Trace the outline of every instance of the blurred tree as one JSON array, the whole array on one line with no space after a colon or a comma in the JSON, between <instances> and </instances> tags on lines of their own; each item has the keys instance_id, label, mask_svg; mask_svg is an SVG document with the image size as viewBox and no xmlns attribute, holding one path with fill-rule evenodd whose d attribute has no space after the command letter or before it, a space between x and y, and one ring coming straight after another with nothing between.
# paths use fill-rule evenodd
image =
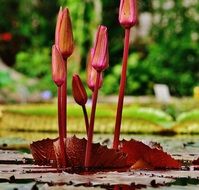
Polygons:
<instances>
[{"instance_id":1,"label":"blurred tree","mask_svg":"<svg viewBox=\"0 0 199 190\"><path fill-rule=\"evenodd\" d=\"M109 31L110 68L106 73L107 79L105 79L103 91L109 94L118 92L113 82L118 86L120 74L123 49L123 41L124 33L118 22L118 15L119 1L95 0L60 0L56 1L42 0L0 0L0 56L10 65L15 64L15 55L18 54L15 68L29 76L38 78L44 80L43 88L51 84L50 61L50 48L54 41L54 33L57 14L60 6L65 6L69 7L71 13L75 42L75 50L69 65L70 69L69 74L80 71L85 72L87 53L92 46L97 28L99 24L107 25ZM199 48L198 44L199 38L199 24L199 4L197 0L160 0L156 1L148 0L138 0L140 20L137 27L132 32L132 39L133 43L130 49L127 90L127 94L132 95L151 94L153 90L153 84L158 83L164 83L168 85L172 93L176 95L191 95L193 86L198 85L199 73ZM152 26L149 29L149 34L141 35L142 31L146 29L146 22L151 22ZM145 24L141 23L141 17L145 14L153 20L145 20Z\"/></svg>"},{"instance_id":2,"label":"blurred tree","mask_svg":"<svg viewBox=\"0 0 199 190\"><path fill-rule=\"evenodd\" d=\"M199 39L199 24L198 26L199 18L199 5L198 1L192 0L166 0L161 0L157 1L153 1L153 26L151 31L152 43L148 44L148 53L146 58L143 63L147 65L152 74L154 83L166 83L170 88L172 93L176 95L188 95L192 94L193 87L198 84L199 80L199 45L198 47Z\"/></svg>"},{"instance_id":3,"label":"blurred tree","mask_svg":"<svg viewBox=\"0 0 199 190\"><path fill-rule=\"evenodd\" d=\"M3 59L8 65L13 65L15 62L15 55L21 50L26 50L32 48L38 48L46 46L52 46L52 41L54 37L54 28L56 16L59 7L56 1L40 0L33 0L35 1L27 0L1 0L0 13L0 34L6 33L11 34L12 38L10 41L7 41L0 39L0 55Z\"/></svg>"},{"instance_id":4,"label":"blurred tree","mask_svg":"<svg viewBox=\"0 0 199 190\"><path fill-rule=\"evenodd\" d=\"M153 85L156 83L163 83L168 85L173 95L183 96L184 95L192 95L193 87L199 84L199 48L198 44L199 40L199 24L198 26L199 18L199 2L196 0L167 0L151 1L144 0L139 1L140 17L144 12L148 12L152 17L152 26L149 35L140 38L138 33L137 39L133 44L130 50L130 54L132 54L129 58L129 63L127 77L127 86L126 93L130 95L150 94L153 93ZM117 93L117 87L111 84L119 83L120 73L120 68L122 67L114 66L105 83L104 92L107 93ZM116 55L115 59L119 57ZM139 25L138 27L138 31L139 33Z\"/></svg>"}]
</instances>

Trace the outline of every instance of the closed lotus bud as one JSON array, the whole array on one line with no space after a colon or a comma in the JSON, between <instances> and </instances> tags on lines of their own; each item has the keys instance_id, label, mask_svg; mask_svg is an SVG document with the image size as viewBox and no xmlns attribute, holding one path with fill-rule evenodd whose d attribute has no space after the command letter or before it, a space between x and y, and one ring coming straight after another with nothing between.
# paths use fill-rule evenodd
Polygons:
<instances>
[{"instance_id":1,"label":"closed lotus bud","mask_svg":"<svg viewBox=\"0 0 199 190\"><path fill-rule=\"evenodd\" d=\"M121 25L125 28L129 28L133 26L137 23L137 0L120 0L119 17L119 21Z\"/></svg>"},{"instance_id":2,"label":"closed lotus bud","mask_svg":"<svg viewBox=\"0 0 199 190\"><path fill-rule=\"evenodd\" d=\"M61 86L64 82L66 77L65 64L65 63L62 57L61 53L58 48L54 45L52 47L52 78L55 83L57 86Z\"/></svg>"},{"instance_id":3,"label":"closed lotus bud","mask_svg":"<svg viewBox=\"0 0 199 190\"><path fill-rule=\"evenodd\" d=\"M70 15L68 8L61 9L63 8L61 7L58 14L56 26L55 37L55 43L58 48L59 48L62 55L64 59L67 59L73 52L74 46L73 37L72 26L71 22Z\"/></svg>"},{"instance_id":4,"label":"closed lotus bud","mask_svg":"<svg viewBox=\"0 0 199 190\"><path fill-rule=\"evenodd\" d=\"M93 91L94 91L95 85L96 84L97 72L92 66L91 61L93 55L94 49L92 48L89 53L88 55L87 62L87 84L89 88ZM100 89L103 83L103 75L104 74L100 73L100 80L99 87Z\"/></svg>"},{"instance_id":5,"label":"closed lotus bud","mask_svg":"<svg viewBox=\"0 0 199 190\"><path fill-rule=\"evenodd\" d=\"M85 105L87 101L87 94L85 89L79 76L77 75L73 75L72 84L72 93L75 100L77 104L81 105Z\"/></svg>"},{"instance_id":6,"label":"closed lotus bud","mask_svg":"<svg viewBox=\"0 0 199 190\"><path fill-rule=\"evenodd\" d=\"M108 40L107 27L103 26L99 26L97 33L96 39L93 52L92 61L92 65L96 71L101 72L107 68L108 68L108 59L109 61L108 54Z\"/></svg>"}]
</instances>

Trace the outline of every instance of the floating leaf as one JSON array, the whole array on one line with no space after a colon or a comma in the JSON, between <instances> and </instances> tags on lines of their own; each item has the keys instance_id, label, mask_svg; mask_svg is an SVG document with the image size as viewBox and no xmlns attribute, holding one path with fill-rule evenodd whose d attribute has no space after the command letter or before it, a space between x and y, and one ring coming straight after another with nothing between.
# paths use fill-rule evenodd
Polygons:
<instances>
[{"instance_id":1,"label":"floating leaf","mask_svg":"<svg viewBox=\"0 0 199 190\"><path fill-rule=\"evenodd\" d=\"M120 150L125 153L127 154L127 164L134 165L137 161L141 159L147 163L154 168L162 168L160 169L167 168L180 168L181 164L173 158L168 154L162 150L156 147L154 149L153 147L151 148L145 144L139 141L133 140L133 139L129 141L124 140L120 142Z\"/></svg>"},{"instance_id":2,"label":"floating leaf","mask_svg":"<svg viewBox=\"0 0 199 190\"><path fill-rule=\"evenodd\" d=\"M181 164L173 158L170 155L163 151L161 146L155 143L150 143L149 146L139 141L133 140L128 141L124 140L120 144L120 150L108 149L107 146L103 146L99 144L93 144L92 148L91 167L94 168L124 168L132 166L132 168L141 169L161 168L162 169L169 168L173 168L177 169L180 168ZM59 147L59 139L46 139L44 140L35 142L31 144L31 148L34 159L36 164L43 165L51 165L55 167L62 165ZM75 136L66 139L65 144L66 146L67 164L68 167L84 167L84 163L86 144L86 139L79 139ZM132 165L137 164L134 166Z\"/></svg>"},{"instance_id":3,"label":"floating leaf","mask_svg":"<svg viewBox=\"0 0 199 190\"><path fill-rule=\"evenodd\" d=\"M33 162L32 155L25 153L23 154L17 151L9 150L0 150L0 164L28 164Z\"/></svg>"},{"instance_id":4,"label":"floating leaf","mask_svg":"<svg viewBox=\"0 0 199 190\"><path fill-rule=\"evenodd\" d=\"M51 165L55 166L57 165L56 158L53 146L53 143L58 139L51 139L47 138L39 141L33 142L34 143L30 144L30 148L34 159L35 160L35 164L42 165Z\"/></svg>"},{"instance_id":5,"label":"floating leaf","mask_svg":"<svg viewBox=\"0 0 199 190\"><path fill-rule=\"evenodd\" d=\"M192 163L195 165L199 165L199 159L198 157L195 161L194 159Z\"/></svg>"},{"instance_id":6,"label":"floating leaf","mask_svg":"<svg viewBox=\"0 0 199 190\"><path fill-rule=\"evenodd\" d=\"M135 165L134 163L133 166L130 168L135 169L152 169L154 168L150 165L148 164L150 163L148 163L142 159L138 159L140 160L136 161Z\"/></svg>"},{"instance_id":7,"label":"floating leaf","mask_svg":"<svg viewBox=\"0 0 199 190\"><path fill-rule=\"evenodd\" d=\"M65 184L64 189L76 189L77 185L80 189L85 189L92 186L99 186L103 188L118 189L138 189L142 187L147 187L147 189L151 187L158 187L158 185L164 185L166 184L171 185L178 179L181 181L188 183L187 189L196 189L199 187L196 185L190 186L189 181L192 183L194 179L194 184L199 184L199 171L194 169L195 166L187 167L180 170L157 170L153 171L153 170L148 171L144 170L123 172L101 172L92 174L71 174L63 172L62 173L58 173L56 168L54 168L47 166L40 166L28 164L19 164L18 160L16 160L14 165L13 154L16 158L31 157L31 155L22 153L15 151L0 151L0 161L6 157L6 155L8 159L10 154L13 162L10 164L0 164L0 175L1 185L0 185L3 189L5 183L5 188L11 189L16 188L23 189L23 183L35 185L34 181L48 182L50 186L40 184L39 186L36 182L38 188L40 189L40 187L46 190L48 189L53 190L53 187L56 189L62 189L62 188L62 186L54 186L55 185ZM141 164L146 162L139 160L135 163ZM174 186L169 186L169 189L175 189L176 185ZM87 186L85 188L81 185ZM81 141L82 139L76 140ZM72 143L72 138L70 138Z\"/></svg>"},{"instance_id":8,"label":"floating leaf","mask_svg":"<svg viewBox=\"0 0 199 190\"><path fill-rule=\"evenodd\" d=\"M169 178L157 177L145 175L140 175L139 173L131 172L100 172L95 174L89 175L83 175L75 174L63 173L57 174L55 173L43 174L42 177L38 178L37 181L41 182L57 184L71 184L71 183L76 186L79 185L84 185L84 184L96 186L101 185L116 185L120 184L125 185L142 185L151 186L152 183L157 184L162 184L169 183L175 181L174 179Z\"/></svg>"},{"instance_id":9,"label":"floating leaf","mask_svg":"<svg viewBox=\"0 0 199 190\"><path fill-rule=\"evenodd\" d=\"M107 146L103 146L98 143L92 145L92 150L91 167L94 168L122 168L127 167L126 156L126 154L120 151L119 151L112 149L107 148ZM54 166L61 165L59 157L60 157L59 144L59 143L58 139L43 139L45 140L33 142L30 147L32 152L33 158L35 159L35 163L39 165L52 165ZM67 159L67 166L70 167L84 167L84 162L86 146L86 139L78 139L77 137L73 136L74 137L67 138L65 142Z\"/></svg>"}]
</instances>

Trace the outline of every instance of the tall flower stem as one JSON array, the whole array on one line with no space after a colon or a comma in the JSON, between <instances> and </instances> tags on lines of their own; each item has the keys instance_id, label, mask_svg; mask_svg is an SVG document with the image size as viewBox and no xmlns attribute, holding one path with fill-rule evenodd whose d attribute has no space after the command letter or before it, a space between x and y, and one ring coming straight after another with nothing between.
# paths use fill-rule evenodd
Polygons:
<instances>
[{"instance_id":1,"label":"tall flower stem","mask_svg":"<svg viewBox=\"0 0 199 190\"><path fill-rule=\"evenodd\" d=\"M87 111L85 105L82 105L82 108L84 116L86 128L87 135L88 137L89 124Z\"/></svg>"},{"instance_id":2,"label":"tall flower stem","mask_svg":"<svg viewBox=\"0 0 199 190\"><path fill-rule=\"evenodd\" d=\"M62 93L61 88L62 87L58 87L58 118L59 134L60 148L61 152L61 156L63 160L63 166L61 166L65 168L66 166L66 154L65 150L64 135L63 130L62 119L63 121L62 114L62 99L61 94L62 96L61 91Z\"/></svg>"},{"instance_id":3,"label":"tall flower stem","mask_svg":"<svg viewBox=\"0 0 199 190\"><path fill-rule=\"evenodd\" d=\"M85 166L87 169L90 165L90 161L92 148L93 135L94 127L95 114L96 110L96 106L98 95L98 91L100 79L100 72L97 72L96 83L93 94L92 99L92 106L90 120L90 124L88 132L88 138L86 147L85 162Z\"/></svg>"},{"instance_id":4,"label":"tall flower stem","mask_svg":"<svg viewBox=\"0 0 199 190\"><path fill-rule=\"evenodd\" d=\"M67 112L67 93L66 95L67 89L67 77L66 77L64 82L62 86L61 87L61 108L62 112L61 110L62 119L61 124L62 122L62 132L65 139L67 135L67 120L66 116ZM65 60L66 61L65 68L67 74L67 60Z\"/></svg>"},{"instance_id":5,"label":"tall flower stem","mask_svg":"<svg viewBox=\"0 0 199 190\"><path fill-rule=\"evenodd\" d=\"M114 135L113 148L116 149L118 148L119 143L120 131L121 127L122 113L123 107L124 95L126 83L126 78L127 64L129 48L130 30L130 28L126 28L125 31L124 48L123 55L122 66L122 70L120 84L119 94L117 110L116 120L115 127Z\"/></svg>"}]
</instances>

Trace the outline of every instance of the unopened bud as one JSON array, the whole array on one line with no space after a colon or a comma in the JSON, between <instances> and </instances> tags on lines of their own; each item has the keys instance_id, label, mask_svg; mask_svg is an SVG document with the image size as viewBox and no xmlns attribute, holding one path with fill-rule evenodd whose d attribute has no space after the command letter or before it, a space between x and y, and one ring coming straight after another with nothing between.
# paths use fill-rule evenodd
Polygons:
<instances>
[{"instance_id":1,"label":"unopened bud","mask_svg":"<svg viewBox=\"0 0 199 190\"><path fill-rule=\"evenodd\" d=\"M95 44L93 49L93 53L91 63L92 61L92 67L93 65L94 69L100 72L101 72L107 68L108 68L108 59L109 61L108 54L108 40L107 27L103 26L99 26L97 33Z\"/></svg>"},{"instance_id":2,"label":"unopened bud","mask_svg":"<svg viewBox=\"0 0 199 190\"><path fill-rule=\"evenodd\" d=\"M120 0L119 17L119 21L121 25L125 28L129 28L133 26L137 23L137 0Z\"/></svg>"},{"instance_id":3,"label":"unopened bud","mask_svg":"<svg viewBox=\"0 0 199 190\"><path fill-rule=\"evenodd\" d=\"M91 60L93 55L93 50L94 52L93 48L92 48L89 53L88 55L87 62L87 84L89 88L90 88L93 92L96 85L97 71L93 68L91 64ZM100 78L99 87L100 89L103 83L103 75L104 74L100 73Z\"/></svg>"},{"instance_id":4,"label":"unopened bud","mask_svg":"<svg viewBox=\"0 0 199 190\"><path fill-rule=\"evenodd\" d=\"M73 52L74 46L73 37L72 26L71 22L70 15L68 8L61 9L63 8L61 7L58 14L56 27L55 36L55 43L58 48L59 48L62 55L64 59L67 59Z\"/></svg>"},{"instance_id":5,"label":"unopened bud","mask_svg":"<svg viewBox=\"0 0 199 190\"><path fill-rule=\"evenodd\" d=\"M81 105L85 105L87 101L87 94L85 89L79 76L77 75L73 75L72 84L72 93L75 100L77 104Z\"/></svg>"},{"instance_id":6,"label":"unopened bud","mask_svg":"<svg viewBox=\"0 0 199 190\"><path fill-rule=\"evenodd\" d=\"M66 77L65 64L60 51L59 50L56 46L57 45L53 45L52 48L52 78L55 83L57 86L61 86L64 82Z\"/></svg>"}]
</instances>

